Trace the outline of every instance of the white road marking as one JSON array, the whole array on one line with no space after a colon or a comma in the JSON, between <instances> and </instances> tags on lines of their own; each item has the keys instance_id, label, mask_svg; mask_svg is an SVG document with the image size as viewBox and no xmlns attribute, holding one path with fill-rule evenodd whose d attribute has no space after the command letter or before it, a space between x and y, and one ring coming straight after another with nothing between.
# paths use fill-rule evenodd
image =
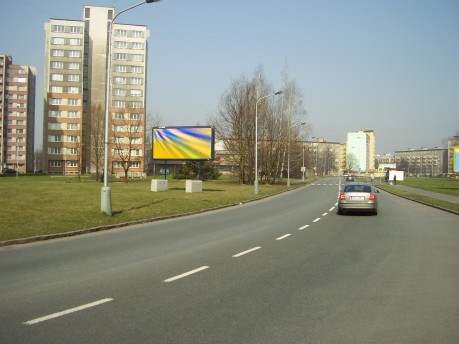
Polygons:
<instances>
[{"instance_id":1,"label":"white road marking","mask_svg":"<svg viewBox=\"0 0 459 344\"><path fill-rule=\"evenodd\" d=\"M35 324L55 318L70 314L79 311L89 308L94 307L113 300L113 299L109 298L108 298L97 301L84 305L70 309L59 312L49 315L32 320L23 323L26 325L31 325Z\"/></svg>"},{"instance_id":2,"label":"white road marking","mask_svg":"<svg viewBox=\"0 0 459 344\"><path fill-rule=\"evenodd\" d=\"M232 256L232 257L236 258L244 255L259 249L261 249L261 247L257 246L259 247L255 247L245 251L239 253Z\"/></svg>"},{"instance_id":3,"label":"white road marking","mask_svg":"<svg viewBox=\"0 0 459 344\"><path fill-rule=\"evenodd\" d=\"M315 218L317 219L313 220L314 223L318 222L320 219L321 218Z\"/></svg>"},{"instance_id":4,"label":"white road marking","mask_svg":"<svg viewBox=\"0 0 459 344\"><path fill-rule=\"evenodd\" d=\"M292 234L287 234L285 235L284 235L280 237L276 238L276 240L281 240L286 238L290 236Z\"/></svg>"},{"instance_id":5,"label":"white road marking","mask_svg":"<svg viewBox=\"0 0 459 344\"><path fill-rule=\"evenodd\" d=\"M328 215L328 213L323 213L322 216L324 216Z\"/></svg>"},{"instance_id":6,"label":"white road marking","mask_svg":"<svg viewBox=\"0 0 459 344\"><path fill-rule=\"evenodd\" d=\"M183 278L201 271L209 268L209 266L203 266L199 268L198 268L174 277L164 280L164 282L170 282Z\"/></svg>"},{"instance_id":7,"label":"white road marking","mask_svg":"<svg viewBox=\"0 0 459 344\"><path fill-rule=\"evenodd\" d=\"M336 207L331 207L329 210L329 212L333 211L335 208Z\"/></svg>"},{"instance_id":8,"label":"white road marking","mask_svg":"<svg viewBox=\"0 0 459 344\"><path fill-rule=\"evenodd\" d=\"M302 230L310 226L308 225L306 225L301 227L297 230Z\"/></svg>"}]
</instances>

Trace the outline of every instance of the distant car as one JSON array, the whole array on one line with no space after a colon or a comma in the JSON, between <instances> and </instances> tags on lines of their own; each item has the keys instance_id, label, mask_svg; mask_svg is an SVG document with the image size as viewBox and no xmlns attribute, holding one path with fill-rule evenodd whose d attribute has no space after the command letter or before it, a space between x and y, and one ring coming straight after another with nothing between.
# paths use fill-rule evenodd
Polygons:
<instances>
[{"instance_id":1,"label":"distant car","mask_svg":"<svg viewBox=\"0 0 459 344\"><path fill-rule=\"evenodd\" d=\"M356 212L369 212L373 214L373 215L377 215L378 209L377 193L380 193L371 184L365 183L348 183L343 186L343 190L339 193L338 208L338 214L341 215L351 211Z\"/></svg>"},{"instance_id":2,"label":"distant car","mask_svg":"<svg viewBox=\"0 0 459 344\"><path fill-rule=\"evenodd\" d=\"M352 181L353 183L354 180L354 176L351 175L347 175L345 179L347 181Z\"/></svg>"},{"instance_id":3,"label":"distant car","mask_svg":"<svg viewBox=\"0 0 459 344\"><path fill-rule=\"evenodd\" d=\"M4 174L16 174L16 170L12 169L5 169L3 173Z\"/></svg>"}]
</instances>

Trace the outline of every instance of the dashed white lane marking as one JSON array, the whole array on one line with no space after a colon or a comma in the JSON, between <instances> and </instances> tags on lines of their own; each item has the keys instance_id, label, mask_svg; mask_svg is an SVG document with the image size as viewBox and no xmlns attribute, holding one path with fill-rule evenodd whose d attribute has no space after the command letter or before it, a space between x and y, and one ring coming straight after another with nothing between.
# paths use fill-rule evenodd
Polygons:
<instances>
[{"instance_id":1,"label":"dashed white lane marking","mask_svg":"<svg viewBox=\"0 0 459 344\"><path fill-rule=\"evenodd\" d=\"M322 216L324 216L328 215L328 213L323 213Z\"/></svg>"},{"instance_id":2,"label":"dashed white lane marking","mask_svg":"<svg viewBox=\"0 0 459 344\"><path fill-rule=\"evenodd\" d=\"M252 248L248 250L241 252L232 256L232 257L236 258L244 255L259 249L261 249L261 247L259 246Z\"/></svg>"},{"instance_id":3,"label":"dashed white lane marking","mask_svg":"<svg viewBox=\"0 0 459 344\"><path fill-rule=\"evenodd\" d=\"M313 220L314 223L318 222L320 219L321 218L315 218L317 219Z\"/></svg>"},{"instance_id":4,"label":"dashed white lane marking","mask_svg":"<svg viewBox=\"0 0 459 344\"><path fill-rule=\"evenodd\" d=\"M329 212L333 211L335 208L336 207L331 207L329 210Z\"/></svg>"},{"instance_id":5,"label":"dashed white lane marking","mask_svg":"<svg viewBox=\"0 0 459 344\"><path fill-rule=\"evenodd\" d=\"M107 298L87 304L70 309L55 313L42 317L32 320L23 323L26 325L31 325L35 324L49 320L66 315L79 311L89 308L94 307L113 300L114 299L108 298Z\"/></svg>"},{"instance_id":6,"label":"dashed white lane marking","mask_svg":"<svg viewBox=\"0 0 459 344\"><path fill-rule=\"evenodd\" d=\"M172 277L168 279L164 280L164 282L170 282L183 278L201 271L209 268L209 266L203 266L199 268L198 268L174 277Z\"/></svg>"},{"instance_id":7,"label":"dashed white lane marking","mask_svg":"<svg viewBox=\"0 0 459 344\"><path fill-rule=\"evenodd\" d=\"M306 226L303 226L299 228L298 229L298 230L302 230L310 226L308 225L304 225Z\"/></svg>"},{"instance_id":8,"label":"dashed white lane marking","mask_svg":"<svg viewBox=\"0 0 459 344\"><path fill-rule=\"evenodd\" d=\"M276 240L281 240L286 238L290 236L292 234L286 234L280 237L276 238Z\"/></svg>"}]
</instances>

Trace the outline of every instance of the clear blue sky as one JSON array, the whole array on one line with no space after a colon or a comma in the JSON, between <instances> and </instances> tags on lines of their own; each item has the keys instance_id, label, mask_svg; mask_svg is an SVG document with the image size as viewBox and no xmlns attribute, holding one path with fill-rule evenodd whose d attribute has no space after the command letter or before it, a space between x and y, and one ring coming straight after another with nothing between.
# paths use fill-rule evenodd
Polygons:
<instances>
[{"instance_id":1,"label":"clear blue sky","mask_svg":"<svg viewBox=\"0 0 459 344\"><path fill-rule=\"evenodd\" d=\"M148 112L162 116L165 125L205 125L210 115L216 115L220 98L233 80L243 75L250 77L259 65L263 66L267 78L275 89L281 88L282 73L285 69L303 92L307 117L303 120L312 126L312 136L324 137L329 141L345 142L348 132L364 129L374 129L376 137L376 151L381 154L403 149L442 146L445 139L459 132L459 0L276 0L163 0L159 3L147 4L120 15L118 22L147 25L151 32L149 47ZM119 11L135 4L138 0L0 0L1 22L0 53L13 55L14 63L32 65L38 68L37 91L38 133L41 141L44 47L44 24L49 18L82 19L83 5L114 6Z\"/></svg>"}]
</instances>

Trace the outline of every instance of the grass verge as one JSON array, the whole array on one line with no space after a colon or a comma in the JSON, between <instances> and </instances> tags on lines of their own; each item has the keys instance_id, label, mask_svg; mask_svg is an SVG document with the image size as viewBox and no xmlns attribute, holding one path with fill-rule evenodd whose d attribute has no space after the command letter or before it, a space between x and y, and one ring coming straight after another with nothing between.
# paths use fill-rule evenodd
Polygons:
<instances>
[{"instance_id":1,"label":"grass verge","mask_svg":"<svg viewBox=\"0 0 459 344\"><path fill-rule=\"evenodd\" d=\"M113 216L108 216L100 211L101 183L84 176L79 181L77 177L26 176L17 178L11 177L0 177L0 207L1 211L0 230L0 242L31 237L64 233L90 228L108 226L142 220L175 216L241 203L275 194L289 189L285 184L269 185L260 185L260 193L254 196L253 185L243 185L230 178L223 178L217 181L203 181L203 193L185 193L185 180L169 180L167 192L151 192L151 178L140 180L132 180L127 183L117 180L111 180L109 184L111 191Z\"/></svg>"}]
</instances>

